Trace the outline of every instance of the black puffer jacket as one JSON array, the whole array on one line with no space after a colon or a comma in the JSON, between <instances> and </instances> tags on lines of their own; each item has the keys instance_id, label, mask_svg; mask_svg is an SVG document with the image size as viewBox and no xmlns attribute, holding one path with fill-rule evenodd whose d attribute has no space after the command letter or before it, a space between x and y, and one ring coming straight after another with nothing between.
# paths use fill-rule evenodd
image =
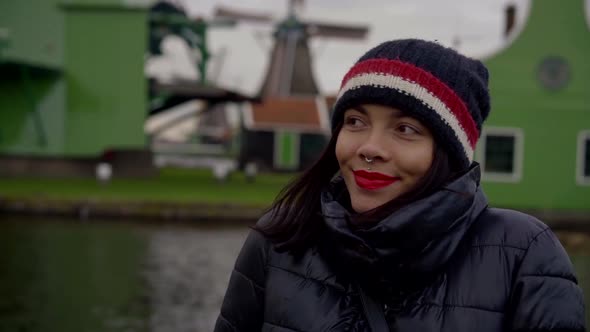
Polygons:
<instances>
[{"instance_id":1,"label":"black puffer jacket","mask_svg":"<svg viewBox=\"0 0 590 332\"><path fill-rule=\"evenodd\" d=\"M369 331L358 290L358 284L383 304L391 331L584 331L584 307L582 295L566 253L554 235L544 224L530 216L515 211L487 208L486 198L479 188L479 167L474 167L471 171L433 195L400 210L370 228L359 228L350 226L347 210L334 197L345 186L338 182L322 196L322 210L326 227L322 243L297 256L276 251L271 243L255 231L249 235L236 263L216 326L214 331Z\"/></svg>"}]
</instances>

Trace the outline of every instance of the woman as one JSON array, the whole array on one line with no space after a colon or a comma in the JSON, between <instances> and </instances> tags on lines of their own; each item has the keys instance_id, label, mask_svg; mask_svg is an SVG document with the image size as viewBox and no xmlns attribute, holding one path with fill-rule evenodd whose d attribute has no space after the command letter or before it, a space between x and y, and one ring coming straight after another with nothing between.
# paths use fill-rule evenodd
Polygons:
<instances>
[{"instance_id":1,"label":"woman","mask_svg":"<svg viewBox=\"0 0 590 332\"><path fill-rule=\"evenodd\" d=\"M509 210L490 208L479 184L480 171L472 156L483 124L489 112L488 73L483 64L435 43L411 39L383 43L364 54L344 77L332 116L333 136L327 148L315 165L286 188L248 237L236 263L215 329L220 331L584 331L584 307L582 295L566 252L546 225L529 215Z\"/></svg>"}]
</instances>

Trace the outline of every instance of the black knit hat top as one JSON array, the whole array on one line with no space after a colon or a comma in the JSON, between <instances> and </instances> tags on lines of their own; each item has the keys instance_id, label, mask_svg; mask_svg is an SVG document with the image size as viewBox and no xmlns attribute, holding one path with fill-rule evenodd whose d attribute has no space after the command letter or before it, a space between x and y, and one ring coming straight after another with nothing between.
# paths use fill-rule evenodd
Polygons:
<instances>
[{"instance_id":1,"label":"black knit hat top","mask_svg":"<svg viewBox=\"0 0 590 332\"><path fill-rule=\"evenodd\" d=\"M338 97L334 106L332 118L332 130L341 122L345 110L361 104L378 104L396 108L424 123L432 131L435 141L465 168L472 164L475 147L481 131L481 127L490 110L490 101L488 89L488 70L481 62L462 55L454 50L433 42L414 39L406 39L385 42L368 51L359 59L343 78Z\"/></svg>"}]
</instances>

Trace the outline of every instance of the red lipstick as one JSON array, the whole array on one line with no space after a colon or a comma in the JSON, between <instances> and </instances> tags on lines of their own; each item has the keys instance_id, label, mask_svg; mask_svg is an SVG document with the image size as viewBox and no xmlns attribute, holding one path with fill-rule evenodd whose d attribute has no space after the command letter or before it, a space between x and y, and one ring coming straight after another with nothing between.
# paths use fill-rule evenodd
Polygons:
<instances>
[{"instance_id":1,"label":"red lipstick","mask_svg":"<svg viewBox=\"0 0 590 332\"><path fill-rule=\"evenodd\" d=\"M384 174L377 172L371 172L363 170L358 170L353 172L357 185L362 188L368 190L375 190L392 184L397 181L401 179L400 177L394 177Z\"/></svg>"}]
</instances>

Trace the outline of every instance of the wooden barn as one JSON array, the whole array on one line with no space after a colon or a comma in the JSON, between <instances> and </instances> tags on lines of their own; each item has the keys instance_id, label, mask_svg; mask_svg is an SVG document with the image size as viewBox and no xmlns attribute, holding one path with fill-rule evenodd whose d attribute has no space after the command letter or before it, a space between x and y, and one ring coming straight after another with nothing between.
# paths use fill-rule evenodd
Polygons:
<instances>
[{"instance_id":1,"label":"wooden barn","mask_svg":"<svg viewBox=\"0 0 590 332\"><path fill-rule=\"evenodd\" d=\"M289 171L298 170L310 166L322 151L330 137L329 102L326 97L319 96L315 98L301 97L268 98L262 103L246 103L243 108L243 128L241 141L248 144L242 144L240 164L255 163L259 167L271 167L276 170Z\"/></svg>"}]
</instances>

